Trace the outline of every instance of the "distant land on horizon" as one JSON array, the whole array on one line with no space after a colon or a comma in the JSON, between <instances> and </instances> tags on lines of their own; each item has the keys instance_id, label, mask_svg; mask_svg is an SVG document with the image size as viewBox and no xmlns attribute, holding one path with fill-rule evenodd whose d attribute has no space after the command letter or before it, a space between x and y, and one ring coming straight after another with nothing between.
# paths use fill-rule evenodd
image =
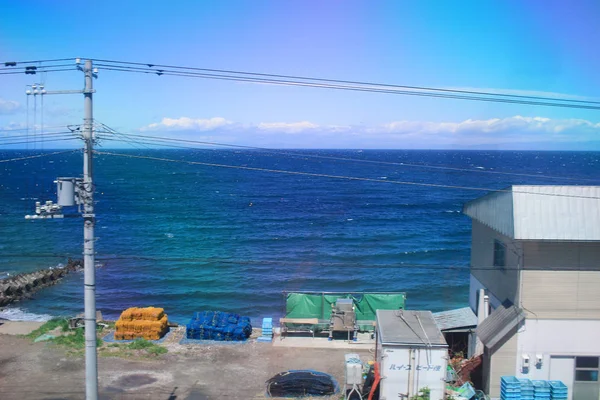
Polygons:
<instances>
[{"instance_id":1,"label":"distant land on horizon","mask_svg":"<svg viewBox=\"0 0 600 400\"><path fill-rule=\"evenodd\" d=\"M325 150L345 150L392 151L396 150L401 151L557 151L578 152L583 151L600 152L600 141L594 141L592 142L570 143L540 142L532 143L504 143L496 145L475 145L453 148L455 147L438 147L422 148L416 147L394 148L370 148L360 147L352 148L347 147L343 148L323 147L259 147L253 148L249 146L246 148L216 146L212 147L166 148L158 146L155 147L150 145L146 148L141 149L137 149L129 147L102 147L102 150L116 150L120 151L129 150L230 150L240 151L255 150L300 150L304 151ZM18 147L0 149L0 151L21 151L25 150L34 152L41 151L48 151L77 149L81 147L46 147L43 149L29 149Z\"/></svg>"}]
</instances>

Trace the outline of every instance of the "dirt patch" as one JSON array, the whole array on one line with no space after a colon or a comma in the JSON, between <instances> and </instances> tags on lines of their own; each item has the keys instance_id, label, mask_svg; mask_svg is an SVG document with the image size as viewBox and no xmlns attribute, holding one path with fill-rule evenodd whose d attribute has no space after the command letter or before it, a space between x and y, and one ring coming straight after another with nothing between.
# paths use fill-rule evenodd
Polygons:
<instances>
[{"instance_id":1,"label":"dirt patch","mask_svg":"<svg viewBox=\"0 0 600 400\"><path fill-rule=\"evenodd\" d=\"M167 354L151 359L130 359L115 357L99 357L98 362L100 398L109 399L239 399L264 399L266 381L277 373L293 369L313 369L334 375L341 387L343 380L344 354L357 351L345 349L297 348L275 347L270 344L251 341L241 344L223 343L206 346L196 345L182 345L178 343L184 331L180 329L163 344L170 350ZM85 397L84 372L84 360L82 355L66 356L65 350L50 343L40 343L32 344L30 340L14 336L0 335L0 399L46 399L51 398L80 399ZM373 358L369 351L361 351L361 359L365 362ZM339 399L340 395L330 397Z\"/></svg>"}]
</instances>

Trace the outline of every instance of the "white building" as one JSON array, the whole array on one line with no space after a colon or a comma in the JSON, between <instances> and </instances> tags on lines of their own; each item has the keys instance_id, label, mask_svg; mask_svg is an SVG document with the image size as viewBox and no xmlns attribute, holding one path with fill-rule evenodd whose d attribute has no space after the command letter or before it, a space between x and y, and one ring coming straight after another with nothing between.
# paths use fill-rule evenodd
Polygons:
<instances>
[{"instance_id":1,"label":"white building","mask_svg":"<svg viewBox=\"0 0 600 400\"><path fill-rule=\"evenodd\" d=\"M483 375L484 389L494 399L500 396L500 377L506 375L538 379L561 380L569 387L569 399L583 400L600 398L599 366L600 354L600 186L513 186L503 191L490 194L467 203L462 211L472 219L472 241L470 287L470 308L477 313L482 288L489 299L489 316L479 326L476 332L483 345Z\"/></svg>"}]
</instances>

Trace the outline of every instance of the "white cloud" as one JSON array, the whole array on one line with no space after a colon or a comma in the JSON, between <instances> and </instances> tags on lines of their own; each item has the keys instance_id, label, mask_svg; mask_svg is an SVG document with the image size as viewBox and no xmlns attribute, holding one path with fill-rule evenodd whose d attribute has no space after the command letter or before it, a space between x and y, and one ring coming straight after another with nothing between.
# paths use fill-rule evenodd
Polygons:
<instances>
[{"instance_id":1,"label":"white cloud","mask_svg":"<svg viewBox=\"0 0 600 400\"><path fill-rule=\"evenodd\" d=\"M419 121L401 120L370 126L358 125L350 126L312 123L308 121L292 122L274 122L242 123L230 121L223 118L195 119L184 117L176 119L163 118L161 122L148 125L141 130L177 132L189 139L211 141L226 143L269 147L322 148L467 148L484 145L494 148L498 145L521 144L535 148L534 143L581 143L599 141L600 133L600 123L579 119L552 119L544 117L516 115L504 118L476 119L468 119L461 121ZM197 136L203 131L210 131L210 136Z\"/></svg>"},{"instance_id":2,"label":"white cloud","mask_svg":"<svg viewBox=\"0 0 600 400\"><path fill-rule=\"evenodd\" d=\"M153 123L141 128L140 131L154 131L158 130L177 131L187 130L204 131L212 130L232 124L232 122L220 117L215 117L208 119L194 119L187 117L182 117L180 118L164 118L158 123Z\"/></svg>"},{"instance_id":3,"label":"white cloud","mask_svg":"<svg viewBox=\"0 0 600 400\"><path fill-rule=\"evenodd\" d=\"M437 122L415 121L397 121L385 124L379 127L370 128L371 132L383 131L389 133L398 133L445 134L479 133L486 134L492 133L513 132L519 132L558 133L575 129L588 131L592 130L596 130L600 131L600 123L595 124L587 120L575 119L569 119L557 120L540 117L525 117L517 115L512 117L481 120L468 119L461 122Z\"/></svg>"},{"instance_id":4,"label":"white cloud","mask_svg":"<svg viewBox=\"0 0 600 400\"><path fill-rule=\"evenodd\" d=\"M315 130L321 127L316 124L306 121L296 122L288 123L282 122L264 123L259 123L257 126L258 129L268 131L272 131L288 133L297 133L308 130Z\"/></svg>"},{"instance_id":5,"label":"white cloud","mask_svg":"<svg viewBox=\"0 0 600 400\"><path fill-rule=\"evenodd\" d=\"M19 111L21 107L20 103L16 101L6 100L0 98L0 115L5 115L14 114Z\"/></svg>"}]
</instances>

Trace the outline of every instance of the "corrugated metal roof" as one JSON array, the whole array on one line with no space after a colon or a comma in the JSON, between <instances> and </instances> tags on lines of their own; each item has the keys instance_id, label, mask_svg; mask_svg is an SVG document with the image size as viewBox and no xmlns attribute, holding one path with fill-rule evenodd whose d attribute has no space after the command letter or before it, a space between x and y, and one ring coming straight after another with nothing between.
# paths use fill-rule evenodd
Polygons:
<instances>
[{"instance_id":1,"label":"corrugated metal roof","mask_svg":"<svg viewBox=\"0 0 600 400\"><path fill-rule=\"evenodd\" d=\"M532 186L516 185L506 189L510 192L495 192L467 203L463 208L463 212L470 217L507 236L519 240L551 240L574 241L600 241L600 186Z\"/></svg>"},{"instance_id":2,"label":"corrugated metal roof","mask_svg":"<svg viewBox=\"0 0 600 400\"><path fill-rule=\"evenodd\" d=\"M436 324L430 311L398 310L376 310L379 339L383 344L400 345L409 345L414 347L447 346L444 336Z\"/></svg>"},{"instance_id":3,"label":"corrugated metal roof","mask_svg":"<svg viewBox=\"0 0 600 400\"><path fill-rule=\"evenodd\" d=\"M443 331L446 330L473 327L477 326L477 317L470 307L465 307L463 308L434 313L432 315L439 329Z\"/></svg>"},{"instance_id":4,"label":"corrugated metal roof","mask_svg":"<svg viewBox=\"0 0 600 400\"><path fill-rule=\"evenodd\" d=\"M481 341L489 348L493 348L498 343L508 334L517 327L520 322L524 320L525 316L523 312L515 306L513 305L507 308L503 306L498 308L487 317L476 329L476 334Z\"/></svg>"}]
</instances>

